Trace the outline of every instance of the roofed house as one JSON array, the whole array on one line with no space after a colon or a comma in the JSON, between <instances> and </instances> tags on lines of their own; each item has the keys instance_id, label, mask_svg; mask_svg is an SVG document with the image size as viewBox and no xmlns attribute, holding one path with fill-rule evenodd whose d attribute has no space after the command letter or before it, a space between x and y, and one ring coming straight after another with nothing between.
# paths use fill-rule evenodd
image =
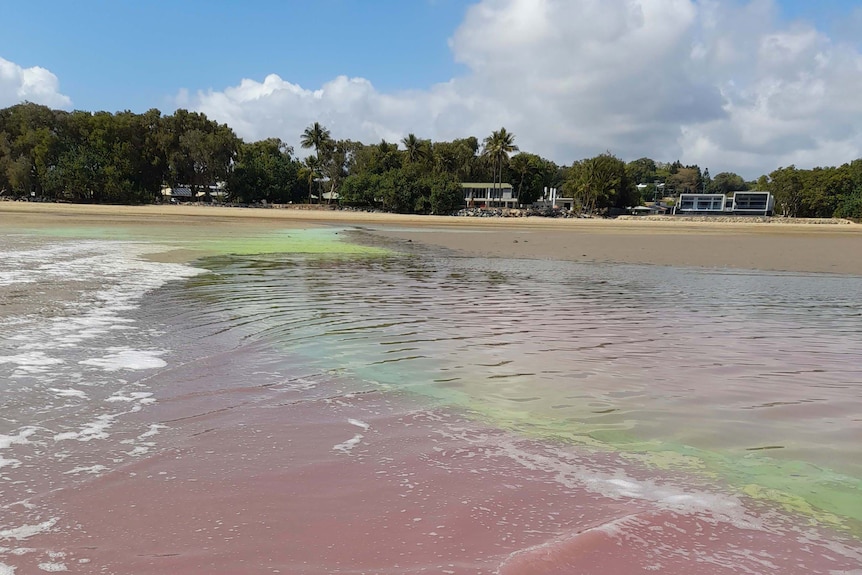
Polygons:
<instances>
[{"instance_id":1,"label":"roofed house","mask_svg":"<svg viewBox=\"0 0 862 575\"><path fill-rule=\"evenodd\" d=\"M170 200L185 201L191 201L193 198L193 194L191 188L187 186L180 186L172 187L166 186L161 189L162 197Z\"/></svg>"},{"instance_id":2,"label":"roofed house","mask_svg":"<svg viewBox=\"0 0 862 575\"><path fill-rule=\"evenodd\" d=\"M196 193L190 185L166 186L162 187L161 192L162 197L174 201L190 201L195 200L199 201L205 198L223 200L226 198L227 194L226 182L217 182L217 183L204 186L198 186Z\"/></svg>"},{"instance_id":3,"label":"roofed house","mask_svg":"<svg viewBox=\"0 0 862 575\"><path fill-rule=\"evenodd\" d=\"M509 183L462 183L461 185L464 192L464 200L467 207L504 207L513 208L519 205L517 193Z\"/></svg>"}]
</instances>

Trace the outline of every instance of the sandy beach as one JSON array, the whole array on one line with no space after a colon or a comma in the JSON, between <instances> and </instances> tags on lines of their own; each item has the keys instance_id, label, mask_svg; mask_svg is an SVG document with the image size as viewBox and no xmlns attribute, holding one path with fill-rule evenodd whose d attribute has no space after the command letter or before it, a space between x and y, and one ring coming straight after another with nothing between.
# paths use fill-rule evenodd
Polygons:
<instances>
[{"instance_id":1,"label":"sandy beach","mask_svg":"<svg viewBox=\"0 0 862 575\"><path fill-rule=\"evenodd\" d=\"M755 223L697 222L679 220L660 221L523 218L482 218L419 216L318 209L262 209L172 205L148 206L112 206L0 202L0 229L48 227L58 225L183 226L189 229L210 230L228 237L252 229L302 228L333 225L359 227L397 241L414 242L450 249L468 255L547 259L587 262L602 262L862 275L862 224Z\"/></svg>"}]
</instances>

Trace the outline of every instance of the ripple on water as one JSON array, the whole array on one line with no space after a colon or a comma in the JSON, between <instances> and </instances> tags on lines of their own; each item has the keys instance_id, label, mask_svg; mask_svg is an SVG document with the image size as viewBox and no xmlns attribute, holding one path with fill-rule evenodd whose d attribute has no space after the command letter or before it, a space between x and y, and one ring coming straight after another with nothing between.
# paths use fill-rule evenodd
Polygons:
<instances>
[{"instance_id":1,"label":"ripple on water","mask_svg":"<svg viewBox=\"0 0 862 575\"><path fill-rule=\"evenodd\" d=\"M847 429L860 431L858 382L862 380L862 326L854 319L862 305L862 278L792 274L708 272L660 267L578 265L573 263L398 256L321 262L306 258L275 257L263 268L240 259L219 261L217 280L200 284L193 295L208 300L229 301L236 318L230 327L244 330L249 338L282 346L320 368L342 368L361 380L413 391L468 410L505 427L592 445L654 453L672 451L702 454L711 470L743 484L753 476L734 469L736 461L757 455L766 474L775 461L807 460L858 483L862 468Z\"/></svg>"}]
</instances>

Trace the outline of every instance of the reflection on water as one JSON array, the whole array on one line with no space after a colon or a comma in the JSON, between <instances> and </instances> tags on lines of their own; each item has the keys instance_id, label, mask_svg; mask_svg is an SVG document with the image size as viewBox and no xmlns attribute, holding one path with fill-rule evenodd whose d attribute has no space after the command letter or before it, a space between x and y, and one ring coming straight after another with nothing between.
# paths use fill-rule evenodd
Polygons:
<instances>
[{"instance_id":1,"label":"reflection on water","mask_svg":"<svg viewBox=\"0 0 862 575\"><path fill-rule=\"evenodd\" d=\"M642 266L601 266L549 261L458 258L426 255L358 259L320 259L283 255L211 258L204 264L216 273L195 278L188 296L209 302L198 321L222 324L225 329L241 330L247 340L276 346L311 369L336 370L354 379L359 387L370 383L421 394L463 409L490 423L536 437L560 439L602 449L621 450L654 465L682 465L720 477L756 496L782 500L785 505L812 513L826 512L862 521L858 500L862 467L858 444L862 407L862 278L746 272L702 271Z\"/></svg>"}]
</instances>

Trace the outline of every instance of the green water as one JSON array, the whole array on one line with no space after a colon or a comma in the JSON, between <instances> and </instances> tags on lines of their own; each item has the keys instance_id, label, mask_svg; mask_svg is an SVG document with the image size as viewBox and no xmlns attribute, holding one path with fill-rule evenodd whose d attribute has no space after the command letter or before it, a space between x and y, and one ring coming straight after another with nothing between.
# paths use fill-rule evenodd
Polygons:
<instances>
[{"instance_id":1,"label":"green water","mask_svg":"<svg viewBox=\"0 0 862 575\"><path fill-rule=\"evenodd\" d=\"M183 230L173 226L129 227L56 227L37 233L57 238L135 241L199 253L217 273L192 280L203 300L229 299L233 315L256 318L249 329L265 335L269 343L324 369L341 371L357 380L416 394L468 413L487 424L541 440L621 453L638 465L683 471L734 487L739 493L777 505L811 522L840 527L862 538L862 481L859 477L860 453L853 439L828 446L831 454L817 455L817 445L836 434L833 426L861 424L852 415L861 394L848 384L859 380L860 350L843 342L862 341L861 328L843 320L859 310L860 279L801 278L749 277L659 268L588 266L550 262L458 260L400 256L387 249L348 242L343 229ZM722 387L721 365L743 366L729 378L763 403L817 401L840 415L829 425L813 411L810 419L780 416L763 422L739 407L741 400L712 394L710 386ZM803 382L792 391L781 386L763 352L737 343L749 337L754 347L763 329L771 333L770 349L788 350L775 363L810 362L787 369L823 371L812 382L826 384L807 396ZM760 310L728 318L721 308L699 311L715 298L695 296L717 282L725 298L765 286ZM700 337L720 350L713 364L672 367L688 359L665 351L689 345L700 350ZM656 321L642 294L651 293L651 303L683 300L684 310L664 302ZM241 297L253 277L261 299ZM220 288L217 297L205 297L209 286ZM805 358L800 349L826 350ZM338 258L333 266L318 263L330 256ZM810 460L793 456L797 453L814 454ZM780 454L761 447L776 445Z\"/></svg>"},{"instance_id":2,"label":"green water","mask_svg":"<svg viewBox=\"0 0 862 575\"><path fill-rule=\"evenodd\" d=\"M236 265L237 290L252 276L258 289L270 284L266 301L271 316L258 320L273 343L305 358L308 363L377 386L417 394L472 415L476 420L534 439L620 453L639 466L690 473L716 485L731 485L738 493L779 506L813 524L831 525L862 537L862 484L858 446L843 426L859 427L857 414L859 357L860 327L846 309L859 310L860 278L789 277L614 266L581 266L543 262L387 256L369 259L359 250L355 257L335 266L316 265L312 259L262 259L220 262L219 267ZM645 314L642 290L660 285L679 301L682 288L696 292L717 281L729 297L755 289L763 307L728 315L718 302L705 312L700 308L715 299L709 292L693 298L684 313L667 303L655 317ZM675 357L673 349L694 346L691 356L715 355L703 365L685 365L688 356ZM803 415L786 415L770 405L797 404ZM756 348L767 333L768 353ZM254 302L245 302L251 315L260 311ZM803 374L789 380L780 370ZM820 406L839 417L818 415ZM831 442L833 435L843 435L842 443ZM729 376L723 371L728 365L737 370ZM287 319L291 329L278 328Z\"/></svg>"},{"instance_id":3,"label":"green water","mask_svg":"<svg viewBox=\"0 0 862 575\"><path fill-rule=\"evenodd\" d=\"M345 230L333 228L262 230L258 232L251 230L238 231L215 225L211 230L193 226L186 229L176 225L166 226L111 226L78 226L56 227L34 230L22 229L21 232L58 238L145 242L163 246L166 251L180 249L200 252L199 256L226 255L251 255L272 253L289 254L336 255L352 256L356 255L371 256L388 254L392 252L381 248L365 246L343 241Z\"/></svg>"}]
</instances>

